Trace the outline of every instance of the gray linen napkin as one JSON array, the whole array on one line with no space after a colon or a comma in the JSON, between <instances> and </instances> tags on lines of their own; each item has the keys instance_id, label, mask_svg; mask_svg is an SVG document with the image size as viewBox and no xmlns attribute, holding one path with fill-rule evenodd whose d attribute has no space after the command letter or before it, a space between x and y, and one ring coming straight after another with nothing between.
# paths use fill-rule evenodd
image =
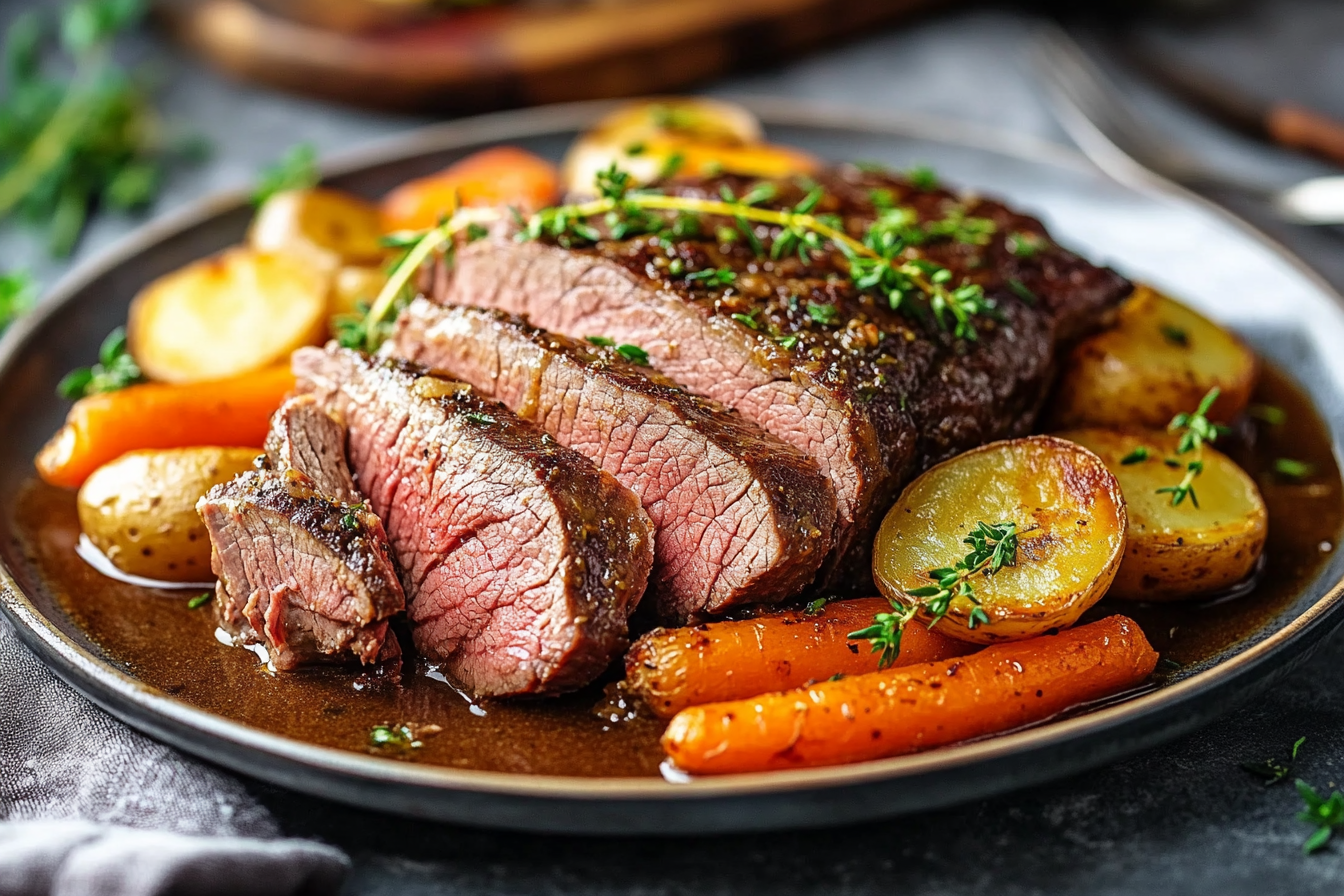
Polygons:
<instances>
[{"instance_id":1,"label":"gray linen napkin","mask_svg":"<svg viewBox=\"0 0 1344 896\"><path fill-rule=\"evenodd\" d=\"M0 894L105 894L109 896L155 896L168 893L293 894L336 893L349 862L337 849L305 841L279 840L277 823L234 778L134 732L85 701L51 673L21 643L6 620L0 618L0 821Z\"/></svg>"}]
</instances>

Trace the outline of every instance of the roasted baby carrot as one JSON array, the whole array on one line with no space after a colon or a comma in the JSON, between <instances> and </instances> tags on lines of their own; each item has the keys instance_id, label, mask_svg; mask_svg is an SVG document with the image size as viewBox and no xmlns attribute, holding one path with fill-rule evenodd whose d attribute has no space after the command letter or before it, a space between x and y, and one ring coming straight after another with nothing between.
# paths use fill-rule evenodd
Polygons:
<instances>
[{"instance_id":1,"label":"roasted baby carrot","mask_svg":"<svg viewBox=\"0 0 1344 896\"><path fill-rule=\"evenodd\" d=\"M559 198L559 176L554 164L516 147L501 146L481 151L462 159L438 173L406 182L385 195L380 208L384 228L389 232L403 230L424 230L435 226L458 206L512 205L525 212L532 211L554 204Z\"/></svg>"},{"instance_id":2,"label":"roasted baby carrot","mask_svg":"<svg viewBox=\"0 0 1344 896\"><path fill-rule=\"evenodd\" d=\"M673 629L656 629L637 640L626 654L626 687L665 719L689 706L739 699L802 686L840 674L857 674L878 671L878 658L866 642L850 642L846 634L871 624L874 614L891 610L882 597L830 602L819 612L810 614L801 610L773 613L746 620L724 621ZM958 641L920 625L912 625L904 632L898 665L927 662L972 653L977 646Z\"/></svg>"},{"instance_id":3,"label":"roasted baby carrot","mask_svg":"<svg viewBox=\"0 0 1344 896\"><path fill-rule=\"evenodd\" d=\"M70 410L65 424L40 451L35 461L40 477L53 485L76 488L99 467L131 450L219 445L262 448L271 416L296 382L288 366L283 364L224 380L186 384L147 383L79 399Z\"/></svg>"},{"instance_id":4,"label":"roasted baby carrot","mask_svg":"<svg viewBox=\"0 0 1344 896\"><path fill-rule=\"evenodd\" d=\"M1054 715L1074 706L1125 690L1143 681L1154 670L1158 657L1135 622L1122 616L1114 616L1055 635L991 646L971 656L860 675L792 691L686 709L673 718L661 740L666 753L680 769L693 774L737 773L848 763L898 755L1010 730Z\"/></svg>"}]
</instances>

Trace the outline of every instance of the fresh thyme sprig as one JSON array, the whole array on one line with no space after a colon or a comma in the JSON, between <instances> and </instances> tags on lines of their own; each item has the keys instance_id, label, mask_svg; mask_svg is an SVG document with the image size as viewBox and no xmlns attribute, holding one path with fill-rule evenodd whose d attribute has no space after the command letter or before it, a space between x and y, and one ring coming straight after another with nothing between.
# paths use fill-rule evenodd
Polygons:
<instances>
[{"instance_id":1,"label":"fresh thyme sprig","mask_svg":"<svg viewBox=\"0 0 1344 896\"><path fill-rule=\"evenodd\" d=\"M869 640L873 652L880 653L879 668L885 668L893 663L899 654L902 635L906 627L922 612L929 616L928 628L932 628L947 615L955 598L962 596L974 604L966 622L969 629L989 624L990 620L976 596L971 579L977 574L991 575L1004 567L1016 565L1019 535L1016 523L1009 521L992 524L980 521L962 542L972 547L964 558L952 566L933 570L927 574L935 583L908 591L911 602L891 600L893 612L876 614L872 625L846 635L850 640Z\"/></svg>"},{"instance_id":2,"label":"fresh thyme sprig","mask_svg":"<svg viewBox=\"0 0 1344 896\"><path fill-rule=\"evenodd\" d=\"M814 212L824 195L815 187L793 208L782 210L759 207L776 196L773 184L760 184L739 198L725 189L719 199L674 196L651 190L634 190L631 177L613 166L598 174L599 199L542 210L529 218L519 237L523 239L550 237L564 247L598 241L603 234L588 221L603 217L614 240L642 233L660 233L667 225L650 211L667 211L731 218L737 225L735 233L759 255L767 254L751 223L773 225L781 229L769 253L775 258L797 252L806 260L809 251L823 251L827 242L845 255L856 288L880 293L894 310L904 310L912 298L922 297L939 326L961 339L974 340L979 336L973 317L997 315L995 303L977 283L952 284L952 271L914 253L917 247L933 239L950 238L983 243L993 231L993 222L952 212L944 221L918 226L910 209L894 208L883 211L860 240L848 235L838 217Z\"/></svg>"},{"instance_id":3,"label":"fresh thyme sprig","mask_svg":"<svg viewBox=\"0 0 1344 896\"><path fill-rule=\"evenodd\" d=\"M1289 759L1285 761L1271 758L1258 763L1242 762L1242 769L1263 779L1266 787L1274 785L1287 778L1292 772L1301 747L1306 740L1305 736L1297 739L1292 746Z\"/></svg>"},{"instance_id":4,"label":"fresh thyme sprig","mask_svg":"<svg viewBox=\"0 0 1344 896\"><path fill-rule=\"evenodd\" d=\"M76 369L67 374L57 385L57 392L61 397L71 400L76 400L93 394L116 391L142 381L144 377L141 370L128 349L125 327L118 327L109 333L100 346L99 361L90 367Z\"/></svg>"},{"instance_id":5,"label":"fresh thyme sprig","mask_svg":"<svg viewBox=\"0 0 1344 896\"><path fill-rule=\"evenodd\" d=\"M1168 432L1181 433L1176 450L1177 455L1192 453L1201 455L1204 444L1213 444L1219 436L1228 433L1228 428L1211 422L1206 416L1220 394L1219 387L1213 387L1202 399L1195 412L1177 414L1168 426ZM1180 506L1188 496L1194 508L1200 507L1194 487L1194 480L1204 471L1204 463L1201 456L1185 463L1185 473L1178 484L1156 489L1157 494L1171 494L1171 506ZM1167 459L1168 466L1180 467L1182 462L1178 459Z\"/></svg>"},{"instance_id":6,"label":"fresh thyme sprig","mask_svg":"<svg viewBox=\"0 0 1344 896\"><path fill-rule=\"evenodd\" d=\"M954 209L945 220L916 227L910 210L891 208L871 224L861 241L847 234L839 217L815 212L825 193L815 186L797 205L783 211L760 206L777 195L774 184L760 183L739 198L724 186L719 199L669 195L655 190L636 188L632 177L613 164L596 175L597 199L543 209L524 219L515 213L520 225L517 240L549 238L565 248L597 242L605 236L591 221L600 219L613 240L649 233L675 240L701 237L703 230L698 215L731 218L736 228L718 228L720 240L744 240L759 256L767 254L753 223L780 228L769 251L776 259L795 252L806 262L809 253L824 251L828 244L844 255L856 288L881 294L893 310L908 310L922 320L931 316L938 326L958 339L977 340L976 317L999 317L996 305L980 285L968 282L955 285L952 271L916 254L916 247L933 239L951 238L983 243L993 231L992 221L968 217ZM385 287L360 320L348 319L337 323L342 344L371 351L385 338L388 318L406 298L404 291L413 273L434 252L444 247L451 252L454 234L500 216L491 208L455 212L430 231L408 235L408 252L392 271ZM687 281L727 287L736 278L731 270L713 269L686 274ZM911 307L914 298L922 298L924 307ZM675 212L672 220L653 212Z\"/></svg>"},{"instance_id":7,"label":"fresh thyme sprig","mask_svg":"<svg viewBox=\"0 0 1344 896\"><path fill-rule=\"evenodd\" d=\"M1310 854L1320 849L1331 839L1334 829L1344 824L1344 795L1337 791L1332 791L1328 797L1323 797L1318 793L1305 781L1298 779L1294 783L1299 795L1305 803L1305 808L1297 814L1299 820L1313 825L1317 828L1302 845L1303 854Z\"/></svg>"},{"instance_id":8,"label":"fresh thyme sprig","mask_svg":"<svg viewBox=\"0 0 1344 896\"><path fill-rule=\"evenodd\" d=\"M311 143L300 143L290 148L282 158L262 171L252 197L253 205L260 206L277 193L286 191L313 187L321 180L321 174L317 162L317 150Z\"/></svg>"}]
</instances>

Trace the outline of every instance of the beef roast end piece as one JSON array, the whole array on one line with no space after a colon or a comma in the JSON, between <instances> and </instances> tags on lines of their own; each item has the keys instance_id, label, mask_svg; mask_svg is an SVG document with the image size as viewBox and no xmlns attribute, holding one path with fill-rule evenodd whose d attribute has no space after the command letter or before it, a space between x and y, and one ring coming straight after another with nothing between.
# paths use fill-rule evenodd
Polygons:
<instances>
[{"instance_id":1,"label":"beef roast end piece","mask_svg":"<svg viewBox=\"0 0 1344 896\"><path fill-rule=\"evenodd\" d=\"M351 464L375 511L385 520L393 550L404 570L415 643L424 655L443 662L448 673L464 687L481 696L554 693L582 686L598 675L627 644L627 622L646 585L652 563L652 524L634 496L614 479L499 404L479 398L469 387L405 361L371 359L351 350L330 347L296 351L293 362L300 389L347 423Z\"/></svg>"},{"instance_id":2,"label":"beef roast end piece","mask_svg":"<svg viewBox=\"0 0 1344 896\"><path fill-rule=\"evenodd\" d=\"M264 645L274 669L287 671L309 663L357 659L364 664L390 660L400 653L387 619L404 608L404 597L387 546L381 521L365 507L334 501L317 489L313 480L294 470L253 470L211 490L197 505L212 541L212 568L218 578L216 599L221 624L243 643Z\"/></svg>"}]
</instances>

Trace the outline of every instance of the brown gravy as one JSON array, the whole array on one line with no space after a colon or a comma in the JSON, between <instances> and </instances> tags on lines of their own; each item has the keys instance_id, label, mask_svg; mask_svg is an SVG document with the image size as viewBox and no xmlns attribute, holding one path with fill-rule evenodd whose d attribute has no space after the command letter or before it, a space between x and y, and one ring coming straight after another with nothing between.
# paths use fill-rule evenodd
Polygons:
<instances>
[{"instance_id":1,"label":"brown gravy","mask_svg":"<svg viewBox=\"0 0 1344 896\"><path fill-rule=\"evenodd\" d=\"M23 490L15 521L35 568L73 621L120 667L140 680L194 706L258 728L306 742L360 752L378 752L368 741L371 727L386 724L440 725L442 732L424 739L422 748L380 753L423 763L494 771L577 776L656 776L662 755L658 742L664 724L649 716L616 723L593 711L602 700L602 684L559 699L471 704L446 683L427 676L424 662L408 661L402 688L371 682L352 669L320 669L280 675L267 672L250 652L217 643L211 609L188 609L193 592L147 589L105 578L74 554L79 532L73 493L33 482ZM1267 366L1254 401L1286 410L1287 422L1280 426L1257 424L1225 447L1259 483L1269 510L1270 528L1263 572L1249 593L1217 601L1143 606L1104 600L1088 617L1118 612L1134 617L1164 658L1185 665L1214 655L1265 626L1315 577L1337 542L1344 517L1340 479L1327 430L1304 393L1284 375ZM1316 465L1314 474L1303 483L1287 482L1272 471L1275 458L1289 457Z\"/></svg>"}]
</instances>

